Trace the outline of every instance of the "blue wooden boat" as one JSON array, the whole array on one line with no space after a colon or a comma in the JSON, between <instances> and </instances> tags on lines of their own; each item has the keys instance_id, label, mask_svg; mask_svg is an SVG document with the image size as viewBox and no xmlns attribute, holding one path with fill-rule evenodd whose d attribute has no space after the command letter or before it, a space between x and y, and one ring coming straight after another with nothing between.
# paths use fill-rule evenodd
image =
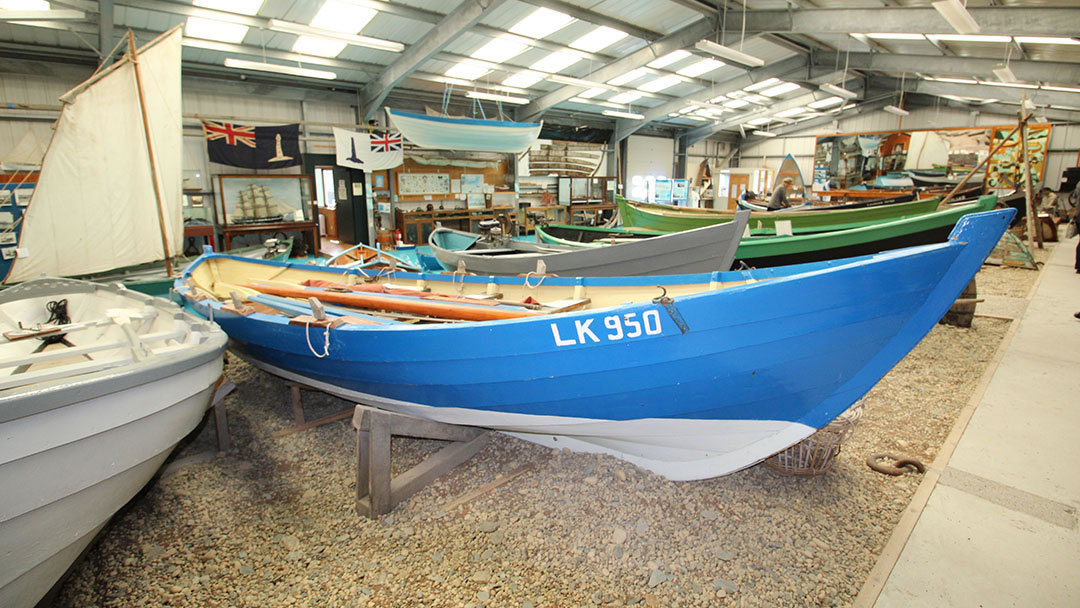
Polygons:
<instances>
[{"instance_id":1,"label":"blue wooden boat","mask_svg":"<svg viewBox=\"0 0 1080 608\"><path fill-rule=\"evenodd\" d=\"M229 334L235 351L261 369L366 404L437 421L493 428L549 446L609 453L676 480L702 479L740 470L798 442L823 427L859 399L931 329L973 277L1015 213L1004 209L967 215L958 222L947 241L860 257L765 269L656 277L579 278L499 277L397 273L385 277L205 254L187 269L174 287L192 309L213 319ZM316 297L326 306L327 328L316 325L304 296ZM425 305L439 316L425 320L417 311Z\"/></svg>"}]
</instances>

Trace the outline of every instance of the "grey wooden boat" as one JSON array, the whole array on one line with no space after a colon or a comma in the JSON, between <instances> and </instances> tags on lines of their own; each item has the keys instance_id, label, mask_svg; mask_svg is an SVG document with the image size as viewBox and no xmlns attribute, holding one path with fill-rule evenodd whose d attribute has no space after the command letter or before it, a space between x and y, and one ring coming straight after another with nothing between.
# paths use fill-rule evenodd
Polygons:
<instances>
[{"instance_id":1,"label":"grey wooden boat","mask_svg":"<svg viewBox=\"0 0 1080 608\"><path fill-rule=\"evenodd\" d=\"M441 263L449 269L459 269L463 263L465 271L478 274L515 275L536 272L541 260L548 273L566 276L629 276L678 274L729 270L750 215L746 210L736 213L732 222L662 235L653 238L587 249L513 240L496 233L477 234L439 227L429 237L429 246Z\"/></svg>"},{"instance_id":2,"label":"grey wooden boat","mask_svg":"<svg viewBox=\"0 0 1080 608\"><path fill-rule=\"evenodd\" d=\"M185 311L170 301L120 287L70 279L39 278L0 291L0 489L0 607L29 608L37 604L113 516L151 479L176 444L194 429L203 418L221 373L227 337L216 325Z\"/></svg>"}]
</instances>

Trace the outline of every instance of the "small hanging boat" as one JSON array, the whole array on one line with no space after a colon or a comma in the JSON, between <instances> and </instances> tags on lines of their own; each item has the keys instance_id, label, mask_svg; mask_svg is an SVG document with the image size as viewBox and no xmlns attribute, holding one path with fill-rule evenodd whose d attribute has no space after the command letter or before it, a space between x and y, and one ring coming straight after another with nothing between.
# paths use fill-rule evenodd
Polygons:
<instances>
[{"instance_id":1,"label":"small hanging boat","mask_svg":"<svg viewBox=\"0 0 1080 608\"><path fill-rule=\"evenodd\" d=\"M174 303L126 289L70 279L34 279L0 291L0 474L0 547L0 605L12 608L29 608L37 604L112 517L152 478L175 445L197 426L205 414L221 372L227 337L217 326L180 309Z\"/></svg>"},{"instance_id":2,"label":"small hanging boat","mask_svg":"<svg viewBox=\"0 0 1080 608\"><path fill-rule=\"evenodd\" d=\"M563 276L631 276L704 272L730 269L750 212L741 211L730 222L664 235L649 239L618 243L602 248L583 248L514 240L490 231L482 235L438 227L429 236L429 246L442 265L450 269L461 269L478 274L524 274L537 271L538 262L542 262L547 272Z\"/></svg>"},{"instance_id":3,"label":"small hanging boat","mask_svg":"<svg viewBox=\"0 0 1080 608\"><path fill-rule=\"evenodd\" d=\"M944 242L857 258L765 269L656 277L543 278L394 273L381 275L205 255L187 268L174 287L192 309L215 320L228 333L235 352L266 371L361 403L442 422L492 428L552 447L609 453L678 481L707 478L740 470L800 441L849 408L930 331L981 266L1015 212L1005 209L964 216Z\"/></svg>"},{"instance_id":4,"label":"small hanging boat","mask_svg":"<svg viewBox=\"0 0 1080 608\"><path fill-rule=\"evenodd\" d=\"M966 204L948 205L946 209L893 220L886 220L851 229L781 236L754 236L741 238L736 254L735 267L744 265L756 268L812 262L864 255L895 249L939 242L946 238L958 220L966 214L994 209L998 197L989 194ZM627 229L558 225L537 225L536 237L546 244L582 247L605 247L608 243L652 238L661 233Z\"/></svg>"},{"instance_id":5,"label":"small hanging boat","mask_svg":"<svg viewBox=\"0 0 1080 608\"><path fill-rule=\"evenodd\" d=\"M498 152L519 154L529 149L539 136L543 123L530 123L436 116L411 113L387 108L386 112L390 122L408 140L419 147L444 150L458 150Z\"/></svg>"},{"instance_id":6,"label":"small hanging boat","mask_svg":"<svg viewBox=\"0 0 1080 608\"><path fill-rule=\"evenodd\" d=\"M941 199L935 198L864 208L817 211L794 210L782 213L771 212L763 213L753 212L748 223L753 234L768 234L776 232L775 222L782 220L790 221L793 233L821 232L865 226L877 221L913 216L935 210ZM695 209L639 202L616 196L620 216L625 227L671 232L691 229L730 221L735 212L725 210Z\"/></svg>"}]
</instances>

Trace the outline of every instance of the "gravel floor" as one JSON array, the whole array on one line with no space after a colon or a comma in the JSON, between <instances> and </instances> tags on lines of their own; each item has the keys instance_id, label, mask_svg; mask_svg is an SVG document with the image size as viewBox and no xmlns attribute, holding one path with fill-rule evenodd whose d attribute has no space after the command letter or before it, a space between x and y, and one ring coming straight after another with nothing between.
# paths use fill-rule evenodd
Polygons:
<instances>
[{"instance_id":1,"label":"gravel floor","mask_svg":"<svg viewBox=\"0 0 1080 608\"><path fill-rule=\"evenodd\" d=\"M283 382L230 357L225 371L239 388L226 400L235 449L157 480L122 511L61 588L55 605L84 607L129 606L533 607L604 606L845 606L851 604L921 479L916 473L891 478L871 471L863 462L870 453L886 451L931 462L1006 331L1010 321L978 317L970 330L939 325L867 395L865 416L829 474L812 478L788 477L759 465L726 477L696 482L671 482L611 457L557 452L500 434L477 456L377 521L356 516L353 507L355 465L352 428L347 420L276 439L269 435L292 424L288 391ZM978 277L980 293L1026 296L1038 272L986 266ZM442 446L434 441L395 439L392 448L395 471L405 470ZM308 420L347 408L350 404L324 394L304 393ZM183 457L213 449L213 422L208 423L176 456ZM513 479L460 505L447 506L465 493L515 472Z\"/></svg>"}]
</instances>

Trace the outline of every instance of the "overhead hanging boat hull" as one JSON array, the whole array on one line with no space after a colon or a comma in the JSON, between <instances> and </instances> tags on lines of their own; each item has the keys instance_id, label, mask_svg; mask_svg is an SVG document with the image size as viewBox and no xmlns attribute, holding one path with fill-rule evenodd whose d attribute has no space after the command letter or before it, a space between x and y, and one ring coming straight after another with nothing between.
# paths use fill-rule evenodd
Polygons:
<instances>
[{"instance_id":1,"label":"overhead hanging boat hull","mask_svg":"<svg viewBox=\"0 0 1080 608\"><path fill-rule=\"evenodd\" d=\"M836 417L860 398L932 328L969 281L1004 230L1013 212L1003 210L965 216L945 242L853 259L751 271L641 278L536 278L395 274L365 282L366 289L388 282L449 294L557 301L574 298L589 308L492 321L419 324L368 319L326 330L289 322L287 316L257 312L244 316L223 311L220 297L242 285L297 283L306 279L346 280L339 272L205 255L187 270L175 288L196 311L213 317L228 333L237 352L260 368L358 402L437 421L493 428L550 446L609 453L673 479L688 480L722 475L751 465L803 439ZM308 287L312 296L332 293Z\"/></svg>"},{"instance_id":2,"label":"overhead hanging boat hull","mask_svg":"<svg viewBox=\"0 0 1080 608\"><path fill-rule=\"evenodd\" d=\"M66 299L72 324L97 323L65 334L72 346L55 344L33 355L40 341L34 338L0 343L0 387L0 486L6 488L0 504L0 605L13 608L31 608L43 597L118 510L150 480L177 443L197 426L207 409L215 383L221 375L226 336L218 328L164 300L120 288L66 279L37 279L0 292L0 308L7 317L29 325L47 320L46 303ZM137 356L121 320L131 314L129 325L147 350ZM65 351L86 352L66 356Z\"/></svg>"},{"instance_id":3,"label":"overhead hanging boat hull","mask_svg":"<svg viewBox=\"0 0 1080 608\"><path fill-rule=\"evenodd\" d=\"M406 139L420 147L445 150L459 150L521 153L529 149L539 136L543 123L528 123L433 116L404 112L387 108L386 112L392 125L402 133Z\"/></svg>"}]
</instances>

